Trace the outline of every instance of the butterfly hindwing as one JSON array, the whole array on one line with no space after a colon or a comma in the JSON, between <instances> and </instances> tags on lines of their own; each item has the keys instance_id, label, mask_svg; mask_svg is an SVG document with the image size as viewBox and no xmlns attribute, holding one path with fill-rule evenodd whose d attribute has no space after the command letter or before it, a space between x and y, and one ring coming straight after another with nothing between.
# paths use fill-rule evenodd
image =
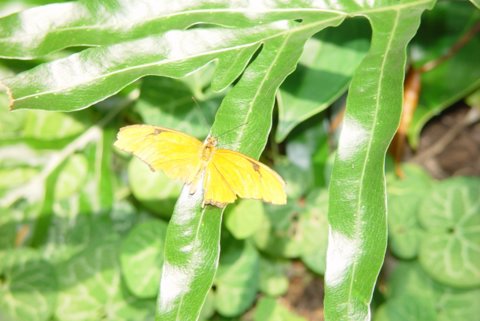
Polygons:
<instances>
[{"instance_id":1,"label":"butterfly hindwing","mask_svg":"<svg viewBox=\"0 0 480 321\"><path fill-rule=\"evenodd\" d=\"M117 136L117 140L115 146L127 152L131 152L150 166L152 170L162 170L168 176L175 179L179 179L186 183L190 183L195 178L200 166L200 152L202 147L202 143L194 137L172 130L165 128L147 125L133 125L121 128Z\"/></svg>"},{"instance_id":2,"label":"butterfly hindwing","mask_svg":"<svg viewBox=\"0 0 480 321\"><path fill-rule=\"evenodd\" d=\"M204 203L209 204L221 203L225 204L235 201L236 197L231 197L237 195L242 198L258 199L275 204L286 204L285 184L280 176L275 172L265 165L255 160L244 155L230 150L217 149L207 169L206 174L211 180L205 184L205 190Z\"/></svg>"},{"instance_id":3,"label":"butterfly hindwing","mask_svg":"<svg viewBox=\"0 0 480 321\"><path fill-rule=\"evenodd\" d=\"M215 138L210 137L205 144L193 137L170 129L147 125L132 125L120 129L115 146L125 151L132 153L150 166L152 170L161 170L169 177L180 180L190 185L190 193L196 193L197 182L203 178L203 204L209 204L221 207L234 202L238 197L245 198L258 199L275 204L286 204L285 184L280 176L267 166L253 159L234 151L215 148L216 142Z\"/></svg>"},{"instance_id":4,"label":"butterfly hindwing","mask_svg":"<svg viewBox=\"0 0 480 321\"><path fill-rule=\"evenodd\" d=\"M219 207L223 207L230 203L233 203L237 197L231 186L229 185L228 180L216 167L214 162L210 162L207 166L205 171L204 188L204 199L203 204L210 204Z\"/></svg>"}]
</instances>

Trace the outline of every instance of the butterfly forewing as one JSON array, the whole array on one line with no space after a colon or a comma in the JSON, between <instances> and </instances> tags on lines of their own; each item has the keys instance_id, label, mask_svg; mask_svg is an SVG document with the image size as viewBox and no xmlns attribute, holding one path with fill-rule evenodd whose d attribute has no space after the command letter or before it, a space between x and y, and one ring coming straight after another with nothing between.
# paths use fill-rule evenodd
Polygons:
<instances>
[{"instance_id":1,"label":"butterfly forewing","mask_svg":"<svg viewBox=\"0 0 480 321\"><path fill-rule=\"evenodd\" d=\"M190 193L196 193L197 182L203 178L204 197L203 204L210 204L221 207L234 202L236 197L258 199L275 204L286 204L285 184L280 176L268 167L253 159L234 151L215 148L216 140L211 137L206 141L205 145L194 137L170 129L146 125L133 125L121 128L117 136L116 146L125 151L130 152L145 162L154 170L161 170L168 176L175 179L179 179L191 186Z\"/></svg>"},{"instance_id":2,"label":"butterfly forewing","mask_svg":"<svg viewBox=\"0 0 480 321\"><path fill-rule=\"evenodd\" d=\"M145 125L132 125L120 129L115 146L125 151L132 153L150 166L154 170L162 170L168 176L175 179L179 179L186 183L192 182L199 170L201 161L200 154L202 143L194 137L172 130L160 127Z\"/></svg>"},{"instance_id":3,"label":"butterfly forewing","mask_svg":"<svg viewBox=\"0 0 480 321\"><path fill-rule=\"evenodd\" d=\"M286 204L285 185L281 177L275 172L265 165L255 160L244 155L230 150L219 149L216 150L208 167L206 175L213 177L208 184L205 184L205 191L204 202L213 204L211 202L230 203L236 199L231 197L231 194L244 198L258 199L275 204ZM221 188L228 189L225 193L216 190Z\"/></svg>"}]
</instances>

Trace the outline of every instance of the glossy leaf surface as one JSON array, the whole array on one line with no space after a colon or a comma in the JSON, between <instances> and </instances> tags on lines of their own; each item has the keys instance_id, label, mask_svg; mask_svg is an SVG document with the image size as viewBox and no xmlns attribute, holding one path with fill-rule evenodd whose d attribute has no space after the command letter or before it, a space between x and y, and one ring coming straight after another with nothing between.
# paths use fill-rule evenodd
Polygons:
<instances>
[{"instance_id":1,"label":"glossy leaf surface","mask_svg":"<svg viewBox=\"0 0 480 321\"><path fill-rule=\"evenodd\" d=\"M433 1L405 1L401 9L367 14L373 30L370 50L356 71L351 83L347 100L347 107L330 185L328 221L330 225L327 255L325 310L326 320L370 320L369 306L378 274L383 263L387 240L387 224L386 220L384 162L385 153L398 125L402 103L402 88L406 58L406 46L417 30L422 12L433 5Z\"/></svg>"},{"instance_id":2,"label":"glossy leaf surface","mask_svg":"<svg viewBox=\"0 0 480 321\"><path fill-rule=\"evenodd\" d=\"M201 207L201 195L189 195L188 189L184 189L178 201L167 231L165 262L161 282L157 313L157 320L195 320L200 312L203 302L212 283L218 262L220 230L222 210L214 207ZM236 150L256 158L259 157L266 143L272 120L273 103L276 91L285 77L292 72L299 58L305 42L314 32L337 20L326 20L325 25L321 22L306 29L302 29L272 39L266 43L256 58L248 67L236 85L229 92L223 101L218 111L210 134L219 138L219 147Z\"/></svg>"}]
</instances>

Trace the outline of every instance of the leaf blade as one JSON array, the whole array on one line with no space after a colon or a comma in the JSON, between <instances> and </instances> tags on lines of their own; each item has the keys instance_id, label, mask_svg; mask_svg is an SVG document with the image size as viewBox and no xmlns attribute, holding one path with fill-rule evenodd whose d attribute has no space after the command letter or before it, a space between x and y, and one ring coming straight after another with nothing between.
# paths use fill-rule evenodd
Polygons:
<instances>
[{"instance_id":1,"label":"leaf blade","mask_svg":"<svg viewBox=\"0 0 480 321\"><path fill-rule=\"evenodd\" d=\"M393 10L389 12L374 12L367 15L373 29L371 47L368 54L355 73L350 88L344 125L334 166L330 188L329 219L329 237L327 253L325 311L326 320L370 320L370 303L378 274L383 262L387 239L385 197L384 162L385 152L398 124L401 108L404 71L406 56L406 45L418 28L420 15L432 3L418 2L418 6L402 10Z\"/></svg>"}]
</instances>

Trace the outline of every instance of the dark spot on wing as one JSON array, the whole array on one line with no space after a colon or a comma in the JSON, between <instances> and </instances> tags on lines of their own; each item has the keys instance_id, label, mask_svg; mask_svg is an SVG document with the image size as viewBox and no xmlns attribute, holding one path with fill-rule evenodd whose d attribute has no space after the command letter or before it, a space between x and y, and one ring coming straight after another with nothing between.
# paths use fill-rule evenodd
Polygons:
<instances>
[{"instance_id":1,"label":"dark spot on wing","mask_svg":"<svg viewBox=\"0 0 480 321\"><path fill-rule=\"evenodd\" d=\"M261 176L260 168L259 164L256 163L250 160L247 160L251 163L254 170L256 172Z\"/></svg>"},{"instance_id":2,"label":"dark spot on wing","mask_svg":"<svg viewBox=\"0 0 480 321\"><path fill-rule=\"evenodd\" d=\"M157 135L161 133L163 131L158 128L155 128L154 133L152 134Z\"/></svg>"}]
</instances>

